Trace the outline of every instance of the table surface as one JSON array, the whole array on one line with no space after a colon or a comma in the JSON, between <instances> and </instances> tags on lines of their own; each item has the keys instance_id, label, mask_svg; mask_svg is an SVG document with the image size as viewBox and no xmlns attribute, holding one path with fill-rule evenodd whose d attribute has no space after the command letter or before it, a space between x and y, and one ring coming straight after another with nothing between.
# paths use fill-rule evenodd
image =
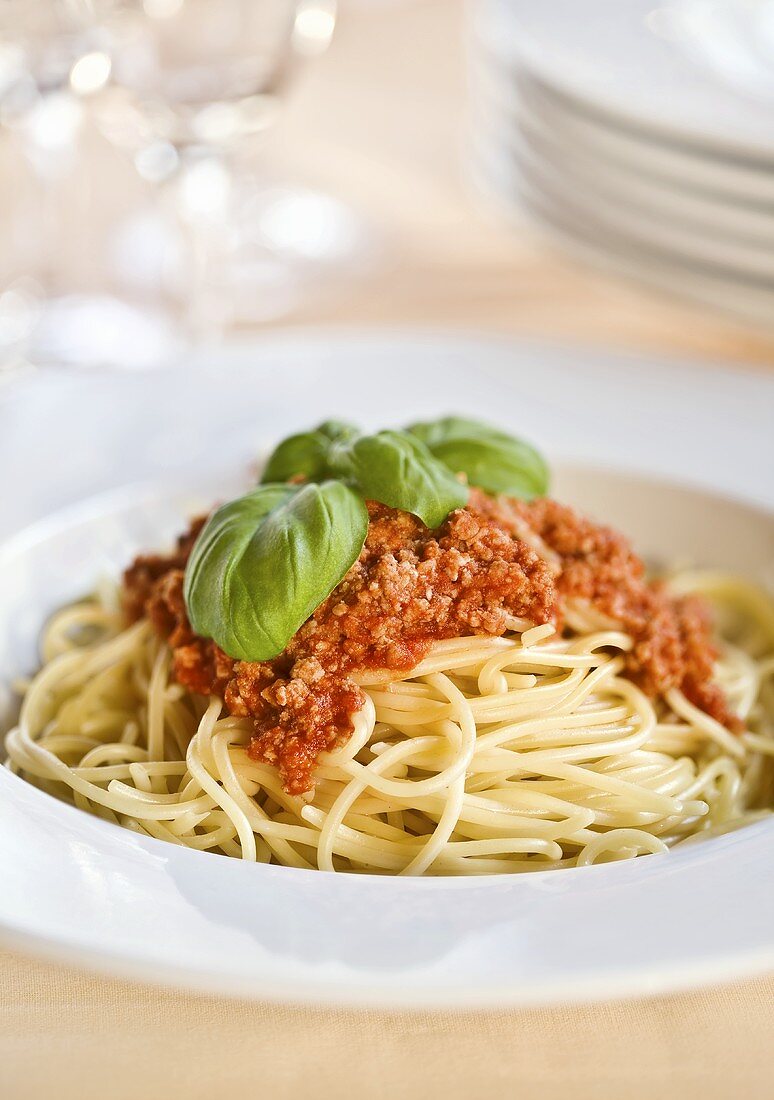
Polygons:
<instances>
[{"instance_id":1,"label":"table surface","mask_svg":"<svg viewBox=\"0 0 774 1100\"><path fill-rule=\"evenodd\" d=\"M260 1096L294 1097L311 1092L322 1100L352 1092L363 1098L471 1097L499 1090L527 1097L586 1097L726 1099L734 1088L751 1100L772 1096L771 1034L774 1023L774 980L764 979L722 988L655 1000L525 1011L409 1014L299 1009L178 994L100 977L0 952L0 1093L10 1099L184 1095L191 1098L253 1090ZM465 170L465 80L460 8L455 0L361 3L346 5L331 52L301 75L271 149L277 165L298 179L338 194L370 218L385 242L382 268L343 292L319 296L282 322L287 325L448 325L540 337L774 366L774 338L588 271L548 250L533 231L505 226L472 191Z\"/></svg>"}]
</instances>

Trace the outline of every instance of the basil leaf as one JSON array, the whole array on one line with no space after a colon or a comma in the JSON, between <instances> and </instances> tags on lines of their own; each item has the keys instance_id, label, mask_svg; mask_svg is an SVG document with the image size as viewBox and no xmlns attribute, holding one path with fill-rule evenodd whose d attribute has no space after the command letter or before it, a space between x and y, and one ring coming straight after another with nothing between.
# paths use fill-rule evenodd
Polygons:
<instances>
[{"instance_id":1,"label":"basil leaf","mask_svg":"<svg viewBox=\"0 0 774 1100\"><path fill-rule=\"evenodd\" d=\"M503 441L511 441L514 437L503 431L483 422L473 419L455 416L447 416L433 421L417 422L408 426L406 430L422 440L431 450L439 444L459 439L482 438L497 439Z\"/></svg>"},{"instance_id":2,"label":"basil leaf","mask_svg":"<svg viewBox=\"0 0 774 1100\"><path fill-rule=\"evenodd\" d=\"M315 430L332 442L344 441L348 441L355 438L359 434L359 429L354 425L345 421L331 420L326 420Z\"/></svg>"},{"instance_id":3,"label":"basil leaf","mask_svg":"<svg viewBox=\"0 0 774 1100\"><path fill-rule=\"evenodd\" d=\"M407 430L425 443L434 456L456 473L465 473L469 483L495 494L503 493L527 500L547 494L549 483L549 471L543 458L532 446L521 440L481 422L461 417L446 417L437 421L412 424Z\"/></svg>"},{"instance_id":4,"label":"basil leaf","mask_svg":"<svg viewBox=\"0 0 774 1100\"><path fill-rule=\"evenodd\" d=\"M309 432L301 433L291 436L280 442L269 458L261 479L261 483L283 482L300 476L310 481L320 481L329 475L328 454L333 442L351 440L358 432L357 428L347 422L330 420Z\"/></svg>"},{"instance_id":5,"label":"basil leaf","mask_svg":"<svg viewBox=\"0 0 774 1100\"><path fill-rule=\"evenodd\" d=\"M261 479L262 483L286 482L300 475L311 481L324 477L327 469L327 453L331 442L316 432L308 432L291 436L282 441L274 450L268 460Z\"/></svg>"},{"instance_id":6,"label":"basil leaf","mask_svg":"<svg viewBox=\"0 0 774 1100\"><path fill-rule=\"evenodd\" d=\"M443 464L435 459L421 441L403 432L383 431L374 435L359 437L347 444L334 445L329 456L332 474L350 481L364 497L416 515L430 528L438 527L455 508L464 506L468 498L468 491Z\"/></svg>"},{"instance_id":7,"label":"basil leaf","mask_svg":"<svg viewBox=\"0 0 774 1100\"><path fill-rule=\"evenodd\" d=\"M184 594L189 617L195 633L213 639L230 657L250 661L268 660L280 654L292 636L342 579L363 548L368 526L367 507L357 494L341 482L327 481L319 485L292 486L271 484L259 487L216 510L205 525L191 553L185 575Z\"/></svg>"}]
</instances>

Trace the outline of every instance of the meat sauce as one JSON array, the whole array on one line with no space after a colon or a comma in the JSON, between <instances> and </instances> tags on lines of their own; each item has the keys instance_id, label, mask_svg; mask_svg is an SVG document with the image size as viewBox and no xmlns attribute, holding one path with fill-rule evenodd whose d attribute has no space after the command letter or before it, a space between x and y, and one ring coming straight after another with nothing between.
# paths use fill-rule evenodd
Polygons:
<instances>
[{"instance_id":1,"label":"meat sauce","mask_svg":"<svg viewBox=\"0 0 774 1100\"><path fill-rule=\"evenodd\" d=\"M189 691L220 696L230 714L251 719L255 728L248 751L254 759L276 765L285 791L298 795L313 789L313 771L320 754L344 743L353 730L353 717L363 704L363 693L348 674L357 670L384 669L404 676L422 660L436 640L479 634L502 635L511 615L538 624L561 621L568 598L585 600L620 623L636 640L627 671L651 695L679 685L691 700L731 728L735 723L711 678L715 656L708 613L699 600L673 600L663 588L645 581L643 565L622 537L547 499L528 504L472 490L468 507L454 511L440 528L432 532L415 517L369 501L369 529L364 547L354 566L277 657L267 662L237 661L227 656L213 641L195 635L188 620L183 595L184 566L204 520L196 520L171 555L142 555L124 574L124 608L130 621L146 615L172 648L174 676ZM537 540L552 551L555 562L547 562L534 546Z\"/></svg>"},{"instance_id":2,"label":"meat sauce","mask_svg":"<svg viewBox=\"0 0 774 1100\"><path fill-rule=\"evenodd\" d=\"M503 497L495 499L473 488L470 505L516 537L530 531L557 557L559 566L556 585L560 606L573 599L588 603L621 626L634 638L634 646L627 658L628 674L651 697L678 686L690 701L731 730L738 731L742 724L729 710L723 692L713 681L714 663L718 655L712 639L712 624L708 606L697 596L673 597L661 582L647 582L644 564L621 534L608 527L598 525L564 505L547 498L527 503Z\"/></svg>"}]
</instances>

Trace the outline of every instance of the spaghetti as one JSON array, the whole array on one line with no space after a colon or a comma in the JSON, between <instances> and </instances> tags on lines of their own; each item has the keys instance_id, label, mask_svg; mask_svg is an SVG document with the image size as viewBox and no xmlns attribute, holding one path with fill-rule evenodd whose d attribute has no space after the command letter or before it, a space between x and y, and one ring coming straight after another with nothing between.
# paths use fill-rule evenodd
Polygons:
<instances>
[{"instance_id":1,"label":"spaghetti","mask_svg":"<svg viewBox=\"0 0 774 1100\"><path fill-rule=\"evenodd\" d=\"M351 673L365 697L348 738L318 759L313 788L303 796L286 792L277 769L248 753L255 726L249 717L230 715L221 697L192 693L173 677L171 648L144 617L127 628L113 598L92 599L55 614L42 638L43 667L25 688L19 722L6 738L9 767L35 785L115 824L190 848L300 868L410 875L461 875L535 871L629 858L728 830L766 813L774 800L774 604L759 588L726 574L683 571L669 579L670 593L703 595L715 609L721 641L714 677L743 729L738 736L690 701L678 686L649 698L625 672L636 639L582 599L568 599L562 629L509 616L503 636L472 635L435 641L421 661L405 675L378 669Z\"/></svg>"}]
</instances>

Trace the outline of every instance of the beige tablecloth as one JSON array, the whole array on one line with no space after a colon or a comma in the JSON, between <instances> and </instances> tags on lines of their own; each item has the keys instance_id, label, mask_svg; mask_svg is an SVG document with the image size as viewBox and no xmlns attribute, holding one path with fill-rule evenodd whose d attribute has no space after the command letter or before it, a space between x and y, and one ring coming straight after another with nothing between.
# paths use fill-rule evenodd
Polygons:
<instances>
[{"instance_id":1,"label":"beige tablecloth","mask_svg":"<svg viewBox=\"0 0 774 1100\"><path fill-rule=\"evenodd\" d=\"M65 1100L183 1097L196 1098L251 1096L268 1100L308 1097L335 1100L349 1096L371 1100L470 1100L481 1097L538 1097L542 1100L700 1100L770 1100L774 1092L771 1031L774 1014L774 985L763 980L736 987L650 1001L517 1012L406 1015L338 1010L296 1009L167 993L97 978L16 957L0 956L4 998L0 1092L10 1100L49 1097Z\"/></svg>"},{"instance_id":2,"label":"beige tablecloth","mask_svg":"<svg viewBox=\"0 0 774 1100\"><path fill-rule=\"evenodd\" d=\"M491 1014L408 1014L296 1009L176 994L96 977L7 953L0 956L0 1096L13 1100L51 1096L59 1100L231 1096L337 1098L351 1094L361 1099L500 1096L682 1100L768 1099L774 1095L774 979L650 1001ZM383 269L342 296L311 300L290 323L454 325L754 362L764 369L774 366L772 338L592 274L544 250L529 230L515 234L473 197L465 181L461 128L464 112L464 84L457 1L353 3L346 5L340 33L329 55L302 76L274 142L274 159L301 180L327 187L360 207L382 231L387 245Z\"/></svg>"}]
</instances>

